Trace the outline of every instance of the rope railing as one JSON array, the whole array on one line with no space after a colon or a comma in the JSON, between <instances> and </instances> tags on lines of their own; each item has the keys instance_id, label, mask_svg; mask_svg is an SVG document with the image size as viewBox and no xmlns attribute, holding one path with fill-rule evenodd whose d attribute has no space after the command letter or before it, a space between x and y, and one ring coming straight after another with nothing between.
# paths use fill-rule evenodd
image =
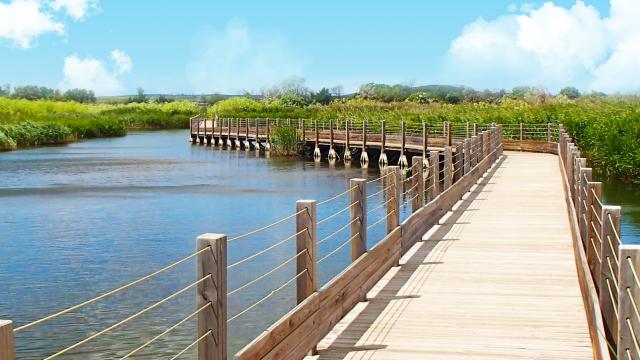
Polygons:
<instances>
[{"instance_id":1,"label":"rope railing","mask_svg":"<svg viewBox=\"0 0 640 360\"><path fill-rule=\"evenodd\" d=\"M358 186L354 186L341 193L338 194L328 199L318 202L317 206L320 206L326 204L339 198L344 195L349 194L352 190L356 188Z\"/></svg>"},{"instance_id":2,"label":"rope railing","mask_svg":"<svg viewBox=\"0 0 640 360\"><path fill-rule=\"evenodd\" d=\"M354 223L360 220L360 217L357 217L352 220L335 231L331 233L323 238L319 240L318 239L317 245L319 245L325 242L344 230Z\"/></svg>"},{"instance_id":3,"label":"rope railing","mask_svg":"<svg viewBox=\"0 0 640 360\"><path fill-rule=\"evenodd\" d=\"M267 225L237 236L228 239L228 242L232 242L241 239L255 234L285 222L285 221L289 220L306 211L306 209L304 209L292 214L287 216Z\"/></svg>"},{"instance_id":4,"label":"rope railing","mask_svg":"<svg viewBox=\"0 0 640 360\"><path fill-rule=\"evenodd\" d=\"M367 226L367 229L369 229L377 225L383 221L384 221L390 216L395 214L395 210L391 210L391 211L382 217L378 220L371 224Z\"/></svg>"},{"instance_id":5,"label":"rope railing","mask_svg":"<svg viewBox=\"0 0 640 360\"><path fill-rule=\"evenodd\" d=\"M329 253L318 260L317 263L319 264L328 258L336 253L343 248L348 244L350 244L352 240L361 235L360 234L359 232L358 232L350 238L341 244L335 249Z\"/></svg>"},{"instance_id":6,"label":"rope railing","mask_svg":"<svg viewBox=\"0 0 640 360\"><path fill-rule=\"evenodd\" d=\"M378 195L382 194L392 187L395 187L395 183L392 182L391 184L374 193L367 196L367 199L369 199Z\"/></svg>"},{"instance_id":7,"label":"rope railing","mask_svg":"<svg viewBox=\"0 0 640 360\"><path fill-rule=\"evenodd\" d=\"M231 264L227 266L227 269L231 269L237 266L257 257L283 244L295 238L299 235L305 232L308 232L308 228L304 228L296 233L279 241L272 245L264 249L246 257Z\"/></svg>"},{"instance_id":8,"label":"rope railing","mask_svg":"<svg viewBox=\"0 0 640 360\"><path fill-rule=\"evenodd\" d=\"M336 217L350 209L354 206L359 204L360 203L359 201L355 201L344 208L328 216L321 220L319 220L317 224L320 225Z\"/></svg>"},{"instance_id":9,"label":"rope railing","mask_svg":"<svg viewBox=\"0 0 640 360\"><path fill-rule=\"evenodd\" d=\"M189 350L198 344L208 336L213 334L212 330L209 330L202 335L203 336L198 337L195 341L191 343L185 348L178 353L169 360L174 360L178 358L188 351Z\"/></svg>"},{"instance_id":10,"label":"rope railing","mask_svg":"<svg viewBox=\"0 0 640 360\"><path fill-rule=\"evenodd\" d=\"M375 212L376 211L386 207L389 203L395 200L395 198L391 197L386 201L375 207L367 211L367 215L369 215Z\"/></svg>"}]
</instances>

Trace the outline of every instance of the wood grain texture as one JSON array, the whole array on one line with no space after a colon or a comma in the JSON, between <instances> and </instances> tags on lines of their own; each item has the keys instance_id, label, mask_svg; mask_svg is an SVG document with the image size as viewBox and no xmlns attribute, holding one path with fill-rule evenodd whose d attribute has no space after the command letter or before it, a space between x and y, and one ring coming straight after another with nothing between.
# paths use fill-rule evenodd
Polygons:
<instances>
[{"instance_id":1,"label":"wood grain texture","mask_svg":"<svg viewBox=\"0 0 640 360\"><path fill-rule=\"evenodd\" d=\"M392 268L369 292L367 302L358 303L331 331L318 345L318 359L592 359L593 352L575 264L572 235L565 202L560 174L555 155L506 152L502 162L490 170L489 174L428 232L423 228L423 238L408 251L400 262L401 266Z\"/></svg>"},{"instance_id":2,"label":"wood grain texture","mask_svg":"<svg viewBox=\"0 0 640 360\"><path fill-rule=\"evenodd\" d=\"M12 321L6 320L0 320L0 360L15 360L15 347L14 338L13 325Z\"/></svg>"}]
</instances>

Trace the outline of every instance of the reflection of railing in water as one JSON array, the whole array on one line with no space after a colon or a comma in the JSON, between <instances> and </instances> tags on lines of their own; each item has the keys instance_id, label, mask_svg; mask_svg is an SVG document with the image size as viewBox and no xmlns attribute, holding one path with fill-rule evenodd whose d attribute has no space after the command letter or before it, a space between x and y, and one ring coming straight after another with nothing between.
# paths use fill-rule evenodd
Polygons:
<instances>
[{"instance_id":1,"label":"reflection of railing in water","mask_svg":"<svg viewBox=\"0 0 640 360\"><path fill-rule=\"evenodd\" d=\"M401 170L396 165L384 168L380 177L374 180L352 179L347 190L323 201L303 200L297 202L295 213L255 230L229 238L225 235L205 234L198 237L196 252L145 276L83 302L13 329L12 321L0 321L0 360L15 359L14 334L25 331L122 292L173 269L192 259L197 259L197 279L178 291L87 337L50 355L45 359L53 359L69 353L107 333L128 323L193 289L197 289L197 307L192 313L127 353L122 359L131 357L169 334L191 319L197 318L198 327L196 340L172 357L176 358L197 346L199 359L219 359L227 357L227 325L240 318L291 284L296 283L297 301L305 310L334 298L324 297L327 293L339 291L345 296L344 301L332 316L343 314L361 298L363 289L374 285L375 279L379 278L416 239L412 232L413 222L447 211L462 195L495 161L502 151L500 126L496 126L458 144L460 150L454 153L450 146L443 151L428 151L425 157L416 156L406 171L411 174L404 181L411 184L402 190ZM296 239L296 253L271 269L229 291L227 289L227 272ZM295 232L267 247L227 265L227 243L241 241L293 219L297 220ZM295 275L280 284L263 297L231 316L227 315L227 299L255 285L293 262L297 263ZM317 266L349 246L351 247L351 265L318 291ZM349 213L349 219L336 230L318 241L317 234L318 227L338 220L337 215ZM346 207L318 220L317 208L346 197L350 198ZM376 245L367 250L367 232L380 224L386 224L386 236ZM256 350L264 351L263 344L274 339L262 335L237 356ZM300 343L298 347L282 348L292 344L280 341L270 345L272 350L278 347L283 351L297 351L302 347L313 347L314 344ZM318 245L329 244L339 236L345 238L319 259ZM412 216L400 223L400 208L410 203L413 215L421 213L420 217ZM314 309L315 315L294 310L296 316L321 316L320 307ZM367 195L367 185L379 185L381 190ZM293 336L302 329L295 328L289 333L278 333L282 336ZM380 211L384 213L378 218L369 222L368 218ZM280 320L274 327L296 324ZM380 203L369 207L368 202L380 198ZM342 283L350 286L338 290Z\"/></svg>"},{"instance_id":2,"label":"reflection of railing in water","mask_svg":"<svg viewBox=\"0 0 640 360\"><path fill-rule=\"evenodd\" d=\"M640 359L640 313L637 308L640 301L640 280L638 276L640 269L640 245L623 244L620 232L621 207L602 204L602 183L592 181L592 169L587 166L587 159L582 157L580 150L561 127L559 137L559 156L563 171L567 193L567 201L570 205L577 249L576 254L583 265L584 274L583 279L589 290L585 295L585 301L593 330L598 335L595 349L600 358Z\"/></svg>"}]
</instances>

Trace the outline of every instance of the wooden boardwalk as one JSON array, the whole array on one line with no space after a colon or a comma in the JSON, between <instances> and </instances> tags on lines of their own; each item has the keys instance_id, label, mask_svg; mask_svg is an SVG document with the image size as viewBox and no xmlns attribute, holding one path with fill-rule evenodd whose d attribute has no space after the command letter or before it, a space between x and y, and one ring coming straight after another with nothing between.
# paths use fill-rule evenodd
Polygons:
<instances>
[{"instance_id":1,"label":"wooden boardwalk","mask_svg":"<svg viewBox=\"0 0 640 360\"><path fill-rule=\"evenodd\" d=\"M464 198L401 259L400 266L392 268L368 294L368 301L357 304L318 345L318 355L308 358L337 359L592 359L593 355L587 322L577 275L566 203L561 195L563 187L556 155L506 152L504 156Z\"/></svg>"}]
</instances>

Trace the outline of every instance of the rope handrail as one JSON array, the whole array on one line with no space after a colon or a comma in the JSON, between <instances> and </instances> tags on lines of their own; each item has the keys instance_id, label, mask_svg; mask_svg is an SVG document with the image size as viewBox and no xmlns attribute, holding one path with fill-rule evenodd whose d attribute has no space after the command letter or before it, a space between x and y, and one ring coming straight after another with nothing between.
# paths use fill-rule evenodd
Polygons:
<instances>
[{"instance_id":1,"label":"rope handrail","mask_svg":"<svg viewBox=\"0 0 640 360\"><path fill-rule=\"evenodd\" d=\"M395 183L391 183L391 184L375 193L372 194L367 196L367 199L371 198L377 195L381 194L392 187L395 186Z\"/></svg>"},{"instance_id":2,"label":"rope handrail","mask_svg":"<svg viewBox=\"0 0 640 360\"><path fill-rule=\"evenodd\" d=\"M308 272L308 269L304 269L304 270L297 274L297 275L290 279L279 287L273 290L267 295L260 299L256 302L237 314L227 320L227 323L230 323L236 319L240 317L251 310L257 306L261 303L265 301L276 293L281 290L302 275Z\"/></svg>"},{"instance_id":3,"label":"rope handrail","mask_svg":"<svg viewBox=\"0 0 640 360\"><path fill-rule=\"evenodd\" d=\"M611 286L611 283L609 278L605 278L607 286L608 292L610 299L615 315L616 318L619 318L617 306L617 303L613 294L613 290Z\"/></svg>"},{"instance_id":4,"label":"rope handrail","mask_svg":"<svg viewBox=\"0 0 640 360\"><path fill-rule=\"evenodd\" d=\"M210 249L210 245L194 253L156 271L124 285L88 300L52 314L40 319L16 328L14 329L14 333L17 333L31 327L55 318L88 305L139 284L157 275L173 268Z\"/></svg>"},{"instance_id":5,"label":"rope handrail","mask_svg":"<svg viewBox=\"0 0 640 360\"><path fill-rule=\"evenodd\" d=\"M211 329L197 339L170 359L170 360L174 360L178 358L194 346L198 344L209 335L212 335L212 331Z\"/></svg>"},{"instance_id":6,"label":"rope handrail","mask_svg":"<svg viewBox=\"0 0 640 360\"><path fill-rule=\"evenodd\" d=\"M412 197L410 198L405 200L400 206L401 207L403 207L408 204L409 201L412 201L421 194L417 193Z\"/></svg>"},{"instance_id":7,"label":"rope handrail","mask_svg":"<svg viewBox=\"0 0 640 360\"><path fill-rule=\"evenodd\" d=\"M232 242L255 234L261 231L265 230L274 226L282 223L308 210L306 208L280 219L272 223L257 229L251 231L241 235L228 239L227 242Z\"/></svg>"},{"instance_id":8,"label":"rope handrail","mask_svg":"<svg viewBox=\"0 0 640 360\"><path fill-rule=\"evenodd\" d=\"M323 243L337 234L344 230L351 225L356 221L360 220L360 218L359 216L355 218L348 223L344 225L337 230L327 236L318 241L317 240L317 245L319 245Z\"/></svg>"},{"instance_id":9,"label":"rope handrail","mask_svg":"<svg viewBox=\"0 0 640 360\"><path fill-rule=\"evenodd\" d=\"M615 236L618 243L619 244L621 244L621 238L615 225L611 216L611 213L607 213L608 220L611 226L611 228Z\"/></svg>"},{"instance_id":10,"label":"rope handrail","mask_svg":"<svg viewBox=\"0 0 640 360\"><path fill-rule=\"evenodd\" d=\"M227 293L227 296L230 296L247 288L272 274L297 258L304 253L308 252L308 249L305 248L292 257L288 259L271 270L264 274Z\"/></svg>"},{"instance_id":11,"label":"rope handrail","mask_svg":"<svg viewBox=\"0 0 640 360\"><path fill-rule=\"evenodd\" d=\"M52 359L64 354L106 333L134 319L176 297L206 280L212 278L212 274L209 274L176 292L153 304L118 322L86 338L61 350L56 353L45 358L44 360Z\"/></svg>"},{"instance_id":12,"label":"rope handrail","mask_svg":"<svg viewBox=\"0 0 640 360\"><path fill-rule=\"evenodd\" d=\"M232 264L227 266L227 269L230 269L239 265L245 262L263 254L287 242L301 234L309 229L306 226L305 228L294 234L260 251L242 259L237 261Z\"/></svg>"},{"instance_id":13,"label":"rope handrail","mask_svg":"<svg viewBox=\"0 0 640 360\"><path fill-rule=\"evenodd\" d=\"M387 174L381 176L375 179L367 181L366 183L369 184L375 182L376 182L383 179L392 174L394 173L389 171Z\"/></svg>"},{"instance_id":14,"label":"rope handrail","mask_svg":"<svg viewBox=\"0 0 640 360\"><path fill-rule=\"evenodd\" d=\"M394 200L394 198L392 197L387 200L387 201L382 203L374 208L370 209L367 213L367 215L368 215L384 207L390 202Z\"/></svg>"},{"instance_id":15,"label":"rope handrail","mask_svg":"<svg viewBox=\"0 0 640 360\"><path fill-rule=\"evenodd\" d=\"M317 203L317 206L320 206L330 202L337 199L342 196L347 194L354 189L358 187L358 185L354 185L354 186L341 193L334 196L330 198Z\"/></svg>"},{"instance_id":16,"label":"rope handrail","mask_svg":"<svg viewBox=\"0 0 640 360\"><path fill-rule=\"evenodd\" d=\"M632 261L630 257L627 257L626 259L629 266L635 282L636 283L636 287L640 287L640 280L637 274Z\"/></svg>"},{"instance_id":17,"label":"rope handrail","mask_svg":"<svg viewBox=\"0 0 640 360\"><path fill-rule=\"evenodd\" d=\"M633 327L629 318L626 318L625 321L629 329L629 331L633 340L634 345L636 352L636 353L640 354L640 346L638 342L638 340L635 334L635 331Z\"/></svg>"},{"instance_id":18,"label":"rope handrail","mask_svg":"<svg viewBox=\"0 0 640 360\"><path fill-rule=\"evenodd\" d=\"M619 293L619 285L615 275L618 272L614 272L612 264L609 256L606 256L608 268L609 268L611 276L611 278L613 281L615 287L618 291Z\"/></svg>"},{"instance_id":19,"label":"rope handrail","mask_svg":"<svg viewBox=\"0 0 640 360\"><path fill-rule=\"evenodd\" d=\"M395 213L395 210L392 210L384 216L375 222L368 226L367 225L367 230L378 224L384 220L385 220L391 215Z\"/></svg>"},{"instance_id":20,"label":"rope handrail","mask_svg":"<svg viewBox=\"0 0 640 360\"><path fill-rule=\"evenodd\" d=\"M591 205L592 214L598 222L601 227L602 225L602 220L598 214L595 208Z\"/></svg>"},{"instance_id":21,"label":"rope handrail","mask_svg":"<svg viewBox=\"0 0 640 360\"><path fill-rule=\"evenodd\" d=\"M329 257L337 252L348 244L355 238L361 234L358 232L350 238L348 239L340 245L335 249L317 261L317 264L321 263L323 261Z\"/></svg>"},{"instance_id":22,"label":"rope handrail","mask_svg":"<svg viewBox=\"0 0 640 360\"><path fill-rule=\"evenodd\" d=\"M401 196L405 196L407 193L412 192L419 184L420 186L420 182L417 182L417 183L407 190L402 193Z\"/></svg>"},{"instance_id":23,"label":"rope handrail","mask_svg":"<svg viewBox=\"0 0 640 360\"><path fill-rule=\"evenodd\" d=\"M329 220L343 213L348 210L355 205L359 204L360 202L359 200L350 204L344 208L333 214L328 216L323 219L318 221L316 225L320 225Z\"/></svg>"},{"instance_id":24,"label":"rope handrail","mask_svg":"<svg viewBox=\"0 0 640 360\"><path fill-rule=\"evenodd\" d=\"M611 242L611 238L608 234L606 237L608 246L611 251L612 256L615 262L617 267L619 267L619 263L618 256L616 253L616 251L613 247L612 240Z\"/></svg>"},{"instance_id":25,"label":"rope handrail","mask_svg":"<svg viewBox=\"0 0 640 360\"><path fill-rule=\"evenodd\" d=\"M594 188L591 188L590 190L592 193L594 198L599 205L601 209L603 205L603 204L596 193L595 192Z\"/></svg>"},{"instance_id":26,"label":"rope handrail","mask_svg":"<svg viewBox=\"0 0 640 360\"><path fill-rule=\"evenodd\" d=\"M596 245L594 241L594 237L591 237L590 239L591 243L594 248L594 252L597 258L599 263L602 261L601 256L598 251L598 247Z\"/></svg>"},{"instance_id":27,"label":"rope handrail","mask_svg":"<svg viewBox=\"0 0 640 360\"><path fill-rule=\"evenodd\" d=\"M119 360L124 360L130 357L151 344L163 336L169 333L192 318L197 315L206 308L211 306L212 302L208 302L208 303L204 305L198 309L187 316L177 323L166 329L161 333L157 335L150 340L128 353L123 357Z\"/></svg>"}]
</instances>

